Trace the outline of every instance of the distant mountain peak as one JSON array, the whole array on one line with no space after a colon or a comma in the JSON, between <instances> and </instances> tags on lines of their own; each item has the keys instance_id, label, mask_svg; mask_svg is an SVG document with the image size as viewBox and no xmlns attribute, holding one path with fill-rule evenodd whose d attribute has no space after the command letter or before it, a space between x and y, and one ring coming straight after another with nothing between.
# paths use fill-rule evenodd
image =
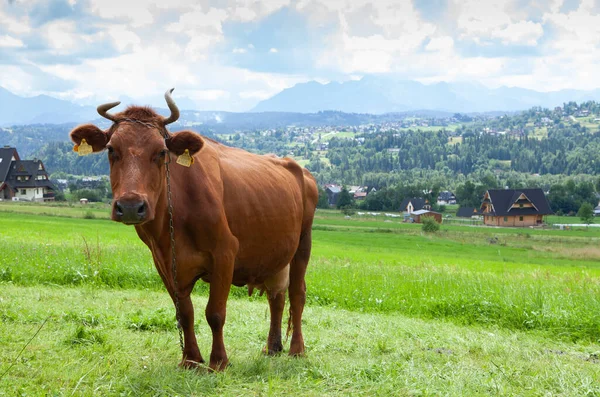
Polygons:
<instances>
[{"instance_id":1,"label":"distant mountain peak","mask_svg":"<svg viewBox=\"0 0 600 397\"><path fill-rule=\"evenodd\" d=\"M600 100L600 90L589 91L565 90L554 92L542 92L516 87L500 87L495 89L489 88L478 82L473 81L463 82L450 82L442 81L426 84L411 80L406 80L393 75L382 74L380 75L365 75L359 80L350 80L342 83L334 82L323 85L315 81L300 83L281 92L257 104L251 111L260 112L274 111L310 113L326 110L335 110L352 113L370 113L379 114L402 111L429 110L466 113L473 112L513 111L525 110L534 106L553 107L569 101Z\"/></svg>"}]
</instances>

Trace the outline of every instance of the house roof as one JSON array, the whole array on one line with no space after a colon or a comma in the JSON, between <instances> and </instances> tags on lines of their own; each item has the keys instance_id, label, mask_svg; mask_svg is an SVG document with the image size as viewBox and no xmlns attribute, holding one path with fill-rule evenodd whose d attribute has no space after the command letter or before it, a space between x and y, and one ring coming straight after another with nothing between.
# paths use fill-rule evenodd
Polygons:
<instances>
[{"instance_id":1,"label":"house roof","mask_svg":"<svg viewBox=\"0 0 600 397\"><path fill-rule=\"evenodd\" d=\"M433 211L427 210L417 210L412 212L411 215L422 215L427 213L438 214L440 213L438 213Z\"/></svg>"},{"instance_id":2,"label":"house roof","mask_svg":"<svg viewBox=\"0 0 600 397\"><path fill-rule=\"evenodd\" d=\"M413 211L419 210L423 208L426 204L426 200L423 198L405 198L402 202L400 208L401 211L406 211L409 203L412 203L413 209Z\"/></svg>"},{"instance_id":3,"label":"house roof","mask_svg":"<svg viewBox=\"0 0 600 397\"><path fill-rule=\"evenodd\" d=\"M341 188L341 187L333 185L331 185L326 187L326 190L328 190L333 193L340 193L342 189Z\"/></svg>"},{"instance_id":4,"label":"house roof","mask_svg":"<svg viewBox=\"0 0 600 397\"><path fill-rule=\"evenodd\" d=\"M454 194L452 192L448 191L441 191L438 196L438 200L442 200L446 201L451 200L455 200L456 198Z\"/></svg>"},{"instance_id":5,"label":"house roof","mask_svg":"<svg viewBox=\"0 0 600 397\"><path fill-rule=\"evenodd\" d=\"M473 207L460 207L457 212L456 215L458 217L471 217L474 215L479 215L477 208Z\"/></svg>"},{"instance_id":6,"label":"house roof","mask_svg":"<svg viewBox=\"0 0 600 397\"><path fill-rule=\"evenodd\" d=\"M25 188L47 187L54 190L55 188L51 181L48 179L48 175L41 160L17 160L12 162L5 181L12 189ZM29 180L18 180L18 176L30 176ZM40 175L45 176L45 179L38 180L37 177ZM40 171L40 164L42 168Z\"/></svg>"},{"instance_id":7,"label":"house roof","mask_svg":"<svg viewBox=\"0 0 600 397\"><path fill-rule=\"evenodd\" d=\"M489 195L494 211L485 214L496 216L512 216L535 215L547 215L553 213L551 209L548 201L542 189L537 188L531 189L491 189L487 191ZM513 204L528 201L535 207L515 208L511 208ZM526 198L520 199L522 195Z\"/></svg>"},{"instance_id":8,"label":"house roof","mask_svg":"<svg viewBox=\"0 0 600 397\"><path fill-rule=\"evenodd\" d=\"M18 161L19 157L15 148L9 147L2 147L0 150L0 183L6 181L10 167L11 161L14 156Z\"/></svg>"}]
</instances>

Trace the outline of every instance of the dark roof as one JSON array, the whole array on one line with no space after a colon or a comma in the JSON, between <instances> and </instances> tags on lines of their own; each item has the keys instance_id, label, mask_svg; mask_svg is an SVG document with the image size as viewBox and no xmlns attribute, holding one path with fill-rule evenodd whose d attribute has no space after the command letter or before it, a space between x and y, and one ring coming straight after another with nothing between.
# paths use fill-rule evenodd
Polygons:
<instances>
[{"instance_id":1,"label":"dark roof","mask_svg":"<svg viewBox=\"0 0 600 397\"><path fill-rule=\"evenodd\" d=\"M413 211L421 210L426 204L426 202L424 198L405 198L402 202L400 208L401 211L406 211L408 206L409 202L412 203L413 207Z\"/></svg>"},{"instance_id":2,"label":"dark roof","mask_svg":"<svg viewBox=\"0 0 600 397\"><path fill-rule=\"evenodd\" d=\"M470 218L474 215L478 215L480 214L477 209L478 208L470 207L460 207L457 212L456 215L458 217L466 217Z\"/></svg>"},{"instance_id":3,"label":"dark roof","mask_svg":"<svg viewBox=\"0 0 600 397\"><path fill-rule=\"evenodd\" d=\"M511 216L534 215L545 215L552 214L549 203L542 189L538 188L531 189L492 189L488 190L491 203L495 211L488 214L498 216ZM512 205L519 202L518 198L522 195L523 193L536 208L515 208L511 209Z\"/></svg>"},{"instance_id":4,"label":"dark roof","mask_svg":"<svg viewBox=\"0 0 600 397\"><path fill-rule=\"evenodd\" d=\"M456 198L454 194L452 192L448 191L441 191L438 196L438 200L448 201L451 200L456 200Z\"/></svg>"},{"instance_id":5,"label":"dark roof","mask_svg":"<svg viewBox=\"0 0 600 397\"><path fill-rule=\"evenodd\" d=\"M17 159L19 159L18 153L17 153L15 148L9 147L2 147L0 150L0 183L6 181L11 162L13 155Z\"/></svg>"},{"instance_id":6,"label":"dark roof","mask_svg":"<svg viewBox=\"0 0 600 397\"><path fill-rule=\"evenodd\" d=\"M25 188L46 187L54 190L55 188L51 181L48 179L48 175L41 160L15 160L9 168L8 173L5 181L12 189ZM29 176L30 180L18 180L17 176ZM40 175L45 176L45 179L38 180L37 177ZM41 170L39 169L40 165L43 166Z\"/></svg>"}]
</instances>

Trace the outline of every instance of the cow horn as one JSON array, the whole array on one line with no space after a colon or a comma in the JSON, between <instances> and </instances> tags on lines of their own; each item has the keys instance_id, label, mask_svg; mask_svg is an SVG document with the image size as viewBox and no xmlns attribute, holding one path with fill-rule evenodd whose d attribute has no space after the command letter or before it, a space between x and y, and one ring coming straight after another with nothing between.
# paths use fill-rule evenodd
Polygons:
<instances>
[{"instance_id":1,"label":"cow horn","mask_svg":"<svg viewBox=\"0 0 600 397\"><path fill-rule=\"evenodd\" d=\"M114 122L117 122L117 119L112 115L106 112L109 110L119 105L122 102L112 102L110 103L102 104L97 107L97 111L99 115L105 118Z\"/></svg>"},{"instance_id":2,"label":"cow horn","mask_svg":"<svg viewBox=\"0 0 600 397\"><path fill-rule=\"evenodd\" d=\"M174 88L170 88L172 89L166 91L165 95L165 99L169 108L171 112L171 114L168 118L164 118L163 122L165 126L176 121L179 117L180 113L178 108L171 96L172 91L173 92Z\"/></svg>"}]
</instances>

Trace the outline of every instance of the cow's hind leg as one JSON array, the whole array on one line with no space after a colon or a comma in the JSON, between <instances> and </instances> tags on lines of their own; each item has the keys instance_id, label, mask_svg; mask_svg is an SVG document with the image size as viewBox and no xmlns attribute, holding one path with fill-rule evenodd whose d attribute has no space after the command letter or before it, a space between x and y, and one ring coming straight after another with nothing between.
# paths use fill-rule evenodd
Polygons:
<instances>
[{"instance_id":1,"label":"cow's hind leg","mask_svg":"<svg viewBox=\"0 0 600 397\"><path fill-rule=\"evenodd\" d=\"M312 242L311 237L311 229L309 226L301 237L298 249L294 256L290 265L290 282L289 289L290 311L290 324L292 331L292 336L289 354L295 356L304 354L305 348L302 332L302 316L306 298L306 292L305 275L308 263L310 258Z\"/></svg>"},{"instance_id":2,"label":"cow's hind leg","mask_svg":"<svg viewBox=\"0 0 600 397\"><path fill-rule=\"evenodd\" d=\"M271 314L270 327L267 344L263 352L270 355L275 355L283 350L283 346L281 340L281 329L283 312L285 304L285 294L289 284L289 278L290 266L288 263L284 268L264 282L264 287L266 290Z\"/></svg>"},{"instance_id":3,"label":"cow's hind leg","mask_svg":"<svg viewBox=\"0 0 600 397\"><path fill-rule=\"evenodd\" d=\"M267 344L263 352L269 355L275 355L279 353L283 350L281 329L283 312L285 304L285 289L284 291L273 295L267 293L270 310L271 319L270 320L270 328L268 336Z\"/></svg>"}]
</instances>

